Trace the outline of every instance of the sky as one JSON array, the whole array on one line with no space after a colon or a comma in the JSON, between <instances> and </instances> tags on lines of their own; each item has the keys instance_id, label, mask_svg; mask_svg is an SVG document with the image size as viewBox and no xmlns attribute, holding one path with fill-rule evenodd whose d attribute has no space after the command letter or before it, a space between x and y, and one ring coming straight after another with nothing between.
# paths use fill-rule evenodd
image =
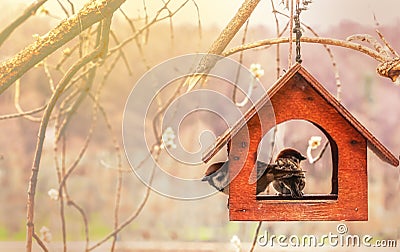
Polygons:
<instances>
[{"instance_id":1,"label":"sky","mask_svg":"<svg viewBox=\"0 0 400 252\"><path fill-rule=\"evenodd\" d=\"M339 23L343 20L349 20L370 26L375 24L374 19L374 14L381 25L393 23L400 18L400 1L394 0L313 0L307 11L302 12L301 17L302 21L313 27L317 27L321 31ZM223 28L234 15L244 1L240 0L197 0L196 2L200 11L202 26L217 26ZM270 0L262 0L251 17L250 21L254 26L259 24L271 27L275 27L275 23L273 18ZM188 9L178 14L173 21L180 24L187 24L189 23L196 24L196 9L190 0ZM140 13L138 2L130 0L125 3L124 9L127 10L134 8L136 13ZM149 10L156 10L163 2L152 0L147 2ZM275 5L278 10L284 11L284 7L280 0L274 0ZM173 2L177 6L184 1L175 0Z\"/></svg>"},{"instance_id":2,"label":"sky","mask_svg":"<svg viewBox=\"0 0 400 252\"><path fill-rule=\"evenodd\" d=\"M370 26L375 24L373 16L375 14L381 25L393 23L400 19L400 0L314 0L309 6L309 10L302 12L301 18L303 22L321 31L339 23L343 20L349 20ZM215 26L223 28L234 15L244 1L245 0L190 0L187 7L174 18L175 24L197 24L197 14L195 6L193 3L195 1L199 8L201 17L202 26ZM123 5L123 9L132 17L144 16L143 7L143 1L145 1L149 13L155 13L164 2L161 0L127 0ZM252 25L264 25L272 28L275 27L273 16L271 14L271 4L270 0L261 0L251 18ZM58 13L62 13L60 8L56 0L50 0L45 4L46 8L57 10ZM15 5L20 7L30 4L33 0L14 0ZM281 0L274 0L275 5L278 10L284 11L284 7ZM73 1L77 10L88 1ZM176 7L186 0L173 0L170 5ZM65 6L69 6L66 0L60 0Z\"/></svg>"},{"instance_id":3,"label":"sky","mask_svg":"<svg viewBox=\"0 0 400 252\"><path fill-rule=\"evenodd\" d=\"M383 25L391 23L396 21L396 19L400 19L400 1L394 0L313 0L307 11L302 12L301 19L306 23L314 27L318 27L321 29L326 29L338 23L342 20L351 20L358 23L369 25L374 25L374 20L373 15L375 14L379 22ZM204 25L217 25L223 27L232 17L243 1L233 0L202 0L197 2L199 6L202 16L209 17L202 20ZM271 14L270 0L262 0L253 14L250 21L254 24L262 24L268 26L274 27L275 24ZM284 5L278 3L281 1L275 1L276 8L283 10Z\"/></svg>"}]
</instances>

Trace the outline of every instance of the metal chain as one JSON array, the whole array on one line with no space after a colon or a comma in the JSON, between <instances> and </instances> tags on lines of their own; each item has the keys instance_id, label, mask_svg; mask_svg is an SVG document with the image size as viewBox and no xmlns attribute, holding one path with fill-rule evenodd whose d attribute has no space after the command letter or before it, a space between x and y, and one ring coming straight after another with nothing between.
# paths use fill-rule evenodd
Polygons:
<instances>
[{"instance_id":1,"label":"metal chain","mask_svg":"<svg viewBox=\"0 0 400 252\"><path fill-rule=\"evenodd\" d=\"M302 11L297 8L296 13L295 17L294 15L295 26L292 32L296 34L296 41L295 39L296 47L296 63L297 61L300 65L302 63L301 54L301 48L300 41L302 34L300 23L300 12Z\"/></svg>"}]
</instances>

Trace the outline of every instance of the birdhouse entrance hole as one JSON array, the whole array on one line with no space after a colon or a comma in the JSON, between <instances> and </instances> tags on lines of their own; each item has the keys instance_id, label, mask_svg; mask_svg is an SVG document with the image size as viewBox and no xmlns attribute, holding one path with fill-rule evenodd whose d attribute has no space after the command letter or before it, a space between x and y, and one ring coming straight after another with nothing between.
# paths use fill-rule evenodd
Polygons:
<instances>
[{"instance_id":1,"label":"birdhouse entrance hole","mask_svg":"<svg viewBox=\"0 0 400 252\"><path fill-rule=\"evenodd\" d=\"M307 152L308 160L301 161L301 166L305 173L306 185L304 189L304 196L300 199L295 199L288 195L278 195L278 193L271 184L264 192L257 194L257 200L337 200L338 194L338 149L336 143L328 133L321 127L317 124L306 120L289 120L278 124L275 128L270 129L262 138L257 149L257 161L265 163L273 163L281 147L283 141L286 147L292 147L298 150L305 156ZM316 136L321 138L321 142L319 147L314 151L307 148L308 140ZM316 163L310 164L310 158L316 158L325 147L325 149L321 157ZM258 189L260 180L257 180L257 187ZM257 173L262 173L263 171L258 170ZM257 174L258 179L261 174Z\"/></svg>"}]
</instances>

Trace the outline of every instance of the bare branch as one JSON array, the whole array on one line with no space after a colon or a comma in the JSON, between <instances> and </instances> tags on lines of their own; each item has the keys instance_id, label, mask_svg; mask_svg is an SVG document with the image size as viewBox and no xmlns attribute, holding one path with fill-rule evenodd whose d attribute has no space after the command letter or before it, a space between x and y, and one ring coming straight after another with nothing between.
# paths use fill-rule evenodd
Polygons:
<instances>
[{"instance_id":1,"label":"bare branch","mask_svg":"<svg viewBox=\"0 0 400 252\"><path fill-rule=\"evenodd\" d=\"M148 27L149 20L149 16L147 10L146 0L141 1L143 2L143 8L145 15L145 27L147 27ZM149 30L146 28L145 33L145 39L144 44L147 44L149 34Z\"/></svg>"},{"instance_id":2,"label":"bare branch","mask_svg":"<svg viewBox=\"0 0 400 252\"><path fill-rule=\"evenodd\" d=\"M71 11L74 16L75 13L75 8L73 3L69 0L66 1L70 4Z\"/></svg>"},{"instance_id":3,"label":"bare branch","mask_svg":"<svg viewBox=\"0 0 400 252\"><path fill-rule=\"evenodd\" d=\"M315 43L320 44L331 45L351 49L365 54L380 62L376 70L378 74L384 77L390 78L394 83L400 74L400 58L387 59L379 53L374 50L370 48L357 43L352 42L338 39L317 37L317 38L306 37L302 37L300 42L309 43ZM283 37L281 38L265 39L241 46L235 47L229 50L222 53L222 56L228 56L244 50L247 50L265 46L289 42L288 38Z\"/></svg>"},{"instance_id":4,"label":"bare branch","mask_svg":"<svg viewBox=\"0 0 400 252\"><path fill-rule=\"evenodd\" d=\"M140 214L148 200L151 190L151 184L154 176L155 166L153 166L152 169L150 177L149 184L146 190L146 193L142 201L134 213L126 220L116 228L113 231L100 241L95 244L86 251L89 251L93 250L98 247L117 234L134 220ZM159 155L158 151L155 158L157 159Z\"/></svg>"},{"instance_id":5,"label":"bare branch","mask_svg":"<svg viewBox=\"0 0 400 252\"><path fill-rule=\"evenodd\" d=\"M58 3L61 8L68 18L70 16L69 13L65 7L60 1L61 0L57 0Z\"/></svg>"},{"instance_id":6,"label":"bare branch","mask_svg":"<svg viewBox=\"0 0 400 252\"><path fill-rule=\"evenodd\" d=\"M128 72L129 76L133 76L131 75L133 74L127 58L125 53L121 47L120 50L120 54L123 60ZM115 33L111 29L110 34L113 38L113 39L117 45L118 44L120 43L120 42Z\"/></svg>"},{"instance_id":7,"label":"bare branch","mask_svg":"<svg viewBox=\"0 0 400 252\"><path fill-rule=\"evenodd\" d=\"M243 51L241 51L239 57L239 61L240 65L238 67L236 74L235 81L235 83L239 83L238 82L240 75L240 66L243 62ZM246 23L244 30L241 44L244 45L246 41L247 32L248 30L249 20L247 20ZM234 85L234 87L232 97L232 101L236 103L236 97L237 89L237 85Z\"/></svg>"},{"instance_id":8,"label":"bare branch","mask_svg":"<svg viewBox=\"0 0 400 252\"><path fill-rule=\"evenodd\" d=\"M192 0L192 2L194 5L196 9L197 14L198 24L199 39L201 42L202 36L202 27L200 15L200 11L198 6L195 0Z\"/></svg>"},{"instance_id":9,"label":"bare branch","mask_svg":"<svg viewBox=\"0 0 400 252\"><path fill-rule=\"evenodd\" d=\"M377 52L383 56L381 57L387 58L385 59L390 59L390 57L388 53L384 48L378 41L377 39L372 36L368 34L356 34L352 35L345 39L348 41L356 41L354 40L364 41L372 45Z\"/></svg>"},{"instance_id":10,"label":"bare branch","mask_svg":"<svg viewBox=\"0 0 400 252\"><path fill-rule=\"evenodd\" d=\"M318 37L320 38L302 37L300 42L309 43L326 44L336 46L347 48L358 51L367 55L375 59L380 62L385 62L385 60L380 54L373 50L360 44L338 39L326 38ZM241 51L246 50L252 49L264 46L277 44L284 43L288 43L289 39L285 37L281 37L283 38L279 38L267 39L258 41L241 46L235 47L229 50L222 53L222 56L228 56Z\"/></svg>"},{"instance_id":11,"label":"bare branch","mask_svg":"<svg viewBox=\"0 0 400 252\"><path fill-rule=\"evenodd\" d=\"M52 112L58 100L62 94L64 89L69 82L76 73L85 65L103 55L105 48L103 47L108 45L104 42L92 52L78 61L71 67L60 81L52 95L42 117L41 123L39 129L37 144L34 157L28 191L27 210L27 240L26 244L27 250L29 252L32 250L32 238L34 231L34 199L36 191L37 180L42 153L45 135L48 123ZM108 33L103 35L107 37Z\"/></svg>"},{"instance_id":12,"label":"bare branch","mask_svg":"<svg viewBox=\"0 0 400 252\"><path fill-rule=\"evenodd\" d=\"M329 56L331 60L333 69L335 76L336 86L337 88L336 97L339 102L341 99L341 88L342 84L341 83L340 76L337 64L333 53L329 46L325 44L323 44L323 45ZM320 37L318 33L310 26L308 25L303 22L301 22L301 26L302 25L311 32L314 36L319 37ZM284 13L280 12L275 10L274 12L275 14L279 14L288 18L290 18L289 16ZM273 0L270 1L273 3ZM279 44L276 45L279 46Z\"/></svg>"},{"instance_id":13,"label":"bare branch","mask_svg":"<svg viewBox=\"0 0 400 252\"><path fill-rule=\"evenodd\" d=\"M43 106L29 111L25 111L21 113L17 113L5 115L1 115L0 118L0 120L4 120L16 118L20 117L24 117L35 114L42 111L46 108L46 105L43 105Z\"/></svg>"},{"instance_id":14,"label":"bare branch","mask_svg":"<svg viewBox=\"0 0 400 252\"><path fill-rule=\"evenodd\" d=\"M276 47L276 79L278 79L280 75L280 44L277 44ZM276 29L277 37L280 37L280 30L279 21L277 17L277 12L274 4L274 0L271 0L271 4L273 11L272 10L275 20Z\"/></svg>"},{"instance_id":15,"label":"bare branch","mask_svg":"<svg viewBox=\"0 0 400 252\"><path fill-rule=\"evenodd\" d=\"M260 1L261 0L245 0L245 1L235 15L213 43L208 51L209 54L221 55L224 50L231 41L236 34L250 16Z\"/></svg>"},{"instance_id":16,"label":"bare branch","mask_svg":"<svg viewBox=\"0 0 400 252\"><path fill-rule=\"evenodd\" d=\"M87 4L75 15L63 21L55 28L45 35L39 38L33 43L25 48L12 58L5 61L0 64L0 94L4 92L8 87L39 62L69 41L80 34L84 30L103 19L105 16L109 16L117 9L118 9L125 0L112 0L104 1L92 0Z\"/></svg>"},{"instance_id":17,"label":"bare branch","mask_svg":"<svg viewBox=\"0 0 400 252\"><path fill-rule=\"evenodd\" d=\"M89 246L89 226L88 219L86 215L84 210L72 200L70 199L67 200L67 205L74 207L80 214L82 217L84 223L85 239L85 250L86 252Z\"/></svg>"},{"instance_id":18,"label":"bare branch","mask_svg":"<svg viewBox=\"0 0 400 252\"><path fill-rule=\"evenodd\" d=\"M48 249L44 243L36 233L33 233L33 237L36 241L40 247L41 247L44 252L48 252Z\"/></svg>"},{"instance_id":19,"label":"bare branch","mask_svg":"<svg viewBox=\"0 0 400 252\"><path fill-rule=\"evenodd\" d=\"M394 56L398 58L399 57L400 57L399 55L394 49L388 42L382 33L377 29L376 28L376 32L380 38L384 43L385 45Z\"/></svg>"},{"instance_id":20,"label":"bare branch","mask_svg":"<svg viewBox=\"0 0 400 252\"><path fill-rule=\"evenodd\" d=\"M19 114L23 116L25 118L31 121L36 122L40 122L40 118L38 118L30 115L35 113L28 113L24 111L23 110L20 105L19 99L20 97L20 82L18 79L15 86L14 103L14 105Z\"/></svg>"},{"instance_id":21,"label":"bare branch","mask_svg":"<svg viewBox=\"0 0 400 252\"><path fill-rule=\"evenodd\" d=\"M289 45L288 62L288 68L290 68L292 64L293 52L293 32L294 14L293 16L294 12L293 1L295 0L290 0L290 5L289 9L290 13L289 28Z\"/></svg>"},{"instance_id":22,"label":"bare branch","mask_svg":"<svg viewBox=\"0 0 400 252\"><path fill-rule=\"evenodd\" d=\"M259 221L254 235L252 245L249 251L249 252L253 252L255 248L255 246L257 242L258 235L262 224L262 221Z\"/></svg>"},{"instance_id":23,"label":"bare branch","mask_svg":"<svg viewBox=\"0 0 400 252\"><path fill-rule=\"evenodd\" d=\"M141 59L142 60L144 64L147 69L150 69L150 67L147 63L146 58L145 58L143 49L142 45L139 40L138 36L135 36L135 40L137 48L138 48ZM121 7L120 10L123 15L125 19L128 23L133 33L136 34L137 32L137 30L133 22L132 21L122 9Z\"/></svg>"},{"instance_id":24,"label":"bare branch","mask_svg":"<svg viewBox=\"0 0 400 252\"><path fill-rule=\"evenodd\" d=\"M25 10L21 16L20 16L3 30L0 34L0 46L3 44L6 39L10 36L13 31L30 17L35 14L38 8L44 4L48 0L41 0L39 1L35 1Z\"/></svg>"},{"instance_id":25,"label":"bare branch","mask_svg":"<svg viewBox=\"0 0 400 252\"><path fill-rule=\"evenodd\" d=\"M250 16L260 1L261 0L245 0L242 5L227 25L222 31L217 39L213 43L209 49L207 54L216 55L222 55L224 50L238 32L243 25ZM198 67L202 71L200 72L208 73L209 70L213 68L216 63L217 59L216 57L209 57L206 54L202 59ZM199 78L196 76L192 78L191 77L187 78L186 82L184 85L188 87L188 91L190 90L199 83L205 80L205 74Z\"/></svg>"}]
</instances>

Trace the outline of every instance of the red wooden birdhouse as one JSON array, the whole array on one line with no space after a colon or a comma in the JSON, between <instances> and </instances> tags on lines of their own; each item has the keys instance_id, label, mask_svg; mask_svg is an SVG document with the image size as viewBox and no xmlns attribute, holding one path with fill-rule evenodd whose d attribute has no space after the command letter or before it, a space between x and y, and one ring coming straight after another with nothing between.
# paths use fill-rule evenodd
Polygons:
<instances>
[{"instance_id":1,"label":"red wooden birdhouse","mask_svg":"<svg viewBox=\"0 0 400 252\"><path fill-rule=\"evenodd\" d=\"M231 180L229 194L229 206L230 220L266 220L270 221L287 220L368 220L367 146L371 149L376 155L386 162L394 166L399 166L399 160L384 146L359 122L308 72L299 64L295 64L268 90L267 94L245 113L244 117L217 139L212 148L203 155L203 161L208 162L223 146L228 145L229 173ZM332 189L330 193L325 195L304 195L300 200L289 197L275 196L269 197L256 195L256 183L248 183L256 163L258 147L264 135L277 124L290 120L304 120L310 122L324 133L331 147L332 166ZM276 121L268 120L274 117L268 113L273 113Z\"/></svg>"}]
</instances>

